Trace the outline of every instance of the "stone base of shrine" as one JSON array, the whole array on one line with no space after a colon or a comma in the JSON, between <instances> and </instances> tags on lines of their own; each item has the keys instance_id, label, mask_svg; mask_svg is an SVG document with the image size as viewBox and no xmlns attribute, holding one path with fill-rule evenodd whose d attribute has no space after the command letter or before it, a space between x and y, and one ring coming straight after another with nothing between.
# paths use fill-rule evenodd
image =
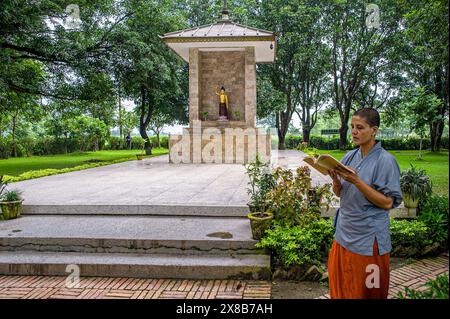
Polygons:
<instances>
[{"instance_id":1,"label":"stone base of shrine","mask_svg":"<svg viewBox=\"0 0 450 319\"><path fill-rule=\"evenodd\" d=\"M246 163L255 159L257 155L261 160L266 162L270 161L271 155L271 135L267 133L264 129L235 127L233 128L213 127L199 128L190 128L184 129L182 135L171 135L169 138L169 159L170 163L208 163L227 164Z\"/></svg>"}]
</instances>

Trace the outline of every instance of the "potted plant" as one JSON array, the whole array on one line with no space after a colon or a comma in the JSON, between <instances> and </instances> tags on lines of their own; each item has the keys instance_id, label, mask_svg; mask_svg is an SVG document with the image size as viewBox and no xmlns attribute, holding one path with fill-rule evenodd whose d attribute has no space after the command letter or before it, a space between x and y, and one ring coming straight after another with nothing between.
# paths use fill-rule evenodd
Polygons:
<instances>
[{"instance_id":1,"label":"potted plant","mask_svg":"<svg viewBox=\"0 0 450 319\"><path fill-rule=\"evenodd\" d=\"M2 213L2 219L6 220L16 218L20 216L22 208L22 204L23 200L21 196L21 193L17 190L5 191L6 186L7 182L3 181L3 176L0 176L0 205Z\"/></svg>"},{"instance_id":2,"label":"potted plant","mask_svg":"<svg viewBox=\"0 0 450 319\"><path fill-rule=\"evenodd\" d=\"M400 184L403 195L404 206L408 208L417 208L420 200L424 200L427 196L431 194L432 190L432 185L431 181L429 177L423 169L418 169L411 164L411 168L402 171L400 179Z\"/></svg>"},{"instance_id":3,"label":"potted plant","mask_svg":"<svg viewBox=\"0 0 450 319\"><path fill-rule=\"evenodd\" d=\"M209 113L210 112L205 111L201 113L202 115L202 120L205 121L207 120Z\"/></svg>"},{"instance_id":4,"label":"potted plant","mask_svg":"<svg viewBox=\"0 0 450 319\"><path fill-rule=\"evenodd\" d=\"M145 152L145 144L146 140L144 139L143 138L140 142L141 153L140 154L136 154L137 160L142 160L144 158Z\"/></svg>"},{"instance_id":5,"label":"potted plant","mask_svg":"<svg viewBox=\"0 0 450 319\"><path fill-rule=\"evenodd\" d=\"M264 234L267 228L269 228L272 222L273 214L266 210L267 206L266 196L275 186L275 180L272 174L268 163L263 163L257 155L255 161L247 163L245 166L247 174L249 178L249 183L248 193L250 196L250 201L248 204L250 211L248 215L252 231L252 235L255 240L260 240Z\"/></svg>"},{"instance_id":6,"label":"potted plant","mask_svg":"<svg viewBox=\"0 0 450 319\"><path fill-rule=\"evenodd\" d=\"M240 119L241 113L238 111L237 111L233 112L233 113L235 120L239 121Z\"/></svg>"}]
</instances>

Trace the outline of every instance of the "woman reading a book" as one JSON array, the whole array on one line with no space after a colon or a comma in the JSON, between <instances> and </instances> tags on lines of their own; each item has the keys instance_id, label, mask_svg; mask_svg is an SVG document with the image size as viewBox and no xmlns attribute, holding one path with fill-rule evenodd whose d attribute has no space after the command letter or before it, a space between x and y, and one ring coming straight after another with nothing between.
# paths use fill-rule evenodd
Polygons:
<instances>
[{"instance_id":1,"label":"woman reading a book","mask_svg":"<svg viewBox=\"0 0 450 319\"><path fill-rule=\"evenodd\" d=\"M380 142L374 139L380 124L380 117L377 110L367 108L356 111L351 121L353 143L360 147L347 153L340 162L354 171L347 170L340 167L328 170L333 182L333 191L340 199L340 206L334 217L335 239L329 254L328 267L330 294L330 298L348 298L355 299L378 298L387 298L389 286L389 254L391 250L389 210L400 205L402 201L402 194L400 188L400 169L394 157L381 147Z\"/></svg>"}]
</instances>

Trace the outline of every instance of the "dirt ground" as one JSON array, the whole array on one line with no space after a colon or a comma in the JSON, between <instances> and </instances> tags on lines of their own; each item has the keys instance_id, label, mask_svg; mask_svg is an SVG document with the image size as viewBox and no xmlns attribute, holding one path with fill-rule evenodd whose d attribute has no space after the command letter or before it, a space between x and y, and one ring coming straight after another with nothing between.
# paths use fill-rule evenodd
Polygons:
<instances>
[{"instance_id":1,"label":"dirt ground","mask_svg":"<svg viewBox=\"0 0 450 319\"><path fill-rule=\"evenodd\" d=\"M328 293L328 282L311 282L305 281L301 282L291 281L277 281L272 281L272 299L313 299L321 296ZM409 259L394 257L390 257L390 269L393 270L411 262L413 259Z\"/></svg>"}]
</instances>

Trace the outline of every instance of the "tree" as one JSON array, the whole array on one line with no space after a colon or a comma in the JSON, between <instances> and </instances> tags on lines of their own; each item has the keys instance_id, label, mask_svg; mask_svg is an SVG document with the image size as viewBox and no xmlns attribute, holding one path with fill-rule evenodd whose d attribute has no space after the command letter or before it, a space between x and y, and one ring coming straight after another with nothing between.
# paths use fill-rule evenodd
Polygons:
<instances>
[{"instance_id":1,"label":"tree","mask_svg":"<svg viewBox=\"0 0 450 319\"><path fill-rule=\"evenodd\" d=\"M326 90L326 63L329 59L325 56L330 53L323 41L321 29L320 8L310 1L277 0L273 1L261 2L258 7L259 10L255 12L260 27L275 31L278 35L277 58L274 63L260 66L260 73L264 73L271 83L274 89L280 92L284 99L283 108L274 110L280 149L285 149L285 137L288 131L292 116L296 111L302 123L304 130L304 139L309 140L309 133L315 123L318 109Z\"/></svg>"},{"instance_id":2,"label":"tree","mask_svg":"<svg viewBox=\"0 0 450 319\"><path fill-rule=\"evenodd\" d=\"M156 111L152 118L152 119L149 125L150 129L154 132L157 138L157 142L159 149L161 146L160 139L160 135L162 131L163 128L168 125L173 125L175 122L175 120L170 114L164 113L160 111Z\"/></svg>"},{"instance_id":3,"label":"tree","mask_svg":"<svg viewBox=\"0 0 450 319\"><path fill-rule=\"evenodd\" d=\"M67 126L69 130L69 134L74 137L79 138L80 142L80 151L82 152L90 148L91 145L94 151L99 150L100 141L105 139L109 134L108 128L104 122L96 118L89 117L83 116L79 116L74 118L67 121Z\"/></svg>"},{"instance_id":4,"label":"tree","mask_svg":"<svg viewBox=\"0 0 450 319\"><path fill-rule=\"evenodd\" d=\"M365 21L370 17L366 12L365 4L361 2L349 2L337 0L331 0L324 6L325 24L328 28L327 32L332 51L332 66L331 71L333 90L333 106L338 112L341 120L340 135L340 148L345 150L347 143L348 124L353 104L359 90L368 85L376 85L375 78L371 73L375 72L381 67L388 67L396 62L386 59L390 52L397 49L395 45L398 39L403 8L394 1L388 0L380 4L380 27L373 27Z\"/></svg>"},{"instance_id":5,"label":"tree","mask_svg":"<svg viewBox=\"0 0 450 319\"><path fill-rule=\"evenodd\" d=\"M431 151L439 151L446 118L449 111L449 101L448 97L449 87L449 63L448 34L449 8L448 1L444 0L430 0L416 1L404 1L403 5L409 10L405 15L405 28L403 35L406 41L403 57L405 61L405 69L412 80L412 85L424 87L428 93L433 92L442 102L439 108L434 108L434 115L428 118L429 122L431 145Z\"/></svg>"},{"instance_id":6,"label":"tree","mask_svg":"<svg viewBox=\"0 0 450 319\"><path fill-rule=\"evenodd\" d=\"M397 123L402 120L406 120L411 131L416 133L420 137L419 160L422 160L422 141L426 134L426 127L432 125L433 121L440 120L435 118L437 112L442 106L443 102L432 92L427 92L425 87L417 87L403 90L395 103L393 102L388 112L388 124Z\"/></svg>"},{"instance_id":7,"label":"tree","mask_svg":"<svg viewBox=\"0 0 450 319\"><path fill-rule=\"evenodd\" d=\"M18 94L15 92L8 92L2 94L0 97L0 113L8 119L9 121L10 132L12 141L12 149L11 154L14 158L18 156L17 147L17 131L19 127L23 122L30 121L30 122L39 120L43 113L39 109L39 105L37 97L29 94Z\"/></svg>"},{"instance_id":8,"label":"tree","mask_svg":"<svg viewBox=\"0 0 450 319\"><path fill-rule=\"evenodd\" d=\"M181 62L164 44L158 36L180 27L180 18L171 1L134 1L130 0L125 2L124 8L129 13L129 18L114 33L112 42L113 48L113 55L120 56L120 62L115 67L120 77L120 82L123 88L123 95L134 100L138 106L139 120L139 131L141 136L145 141L145 153L150 155L152 146L148 137L147 131L156 110L164 112L177 114L179 118L183 118L187 104L187 94L181 90L180 84L183 83L182 67Z\"/></svg>"},{"instance_id":9,"label":"tree","mask_svg":"<svg viewBox=\"0 0 450 319\"><path fill-rule=\"evenodd\" d=\"M137 128L139 124L139 118L137 114L135 112L131 111L127 111L123 108L121 111L121 116L123 132L124 136L131 135L133 129Z\"/></svg>"},{"instance_id":10,"label":"tree","mask_svg":"<svg viewBox=\"0 0 450 319\"><path fill-rule=\"evenodd\" d=\"M11 91L20 94L24 93L58 99L98 101L110 95L108 91L95 89L89 90L91 83L89 79L101 73L106 61L105 57L110 48L107 41L109 35L116 25L123 19L117 11L113 0L103 0L92 2L83 1L80 5L81 25L76 29L65 26L64 21L70 16L65 7L71 2L53 0L41 1L28 1L24 3L18 1L6 0L0 2L0 92ZM30 62L39 63L45 67L45 75L33 72L29 65L22 62ZM20 70L23 65L27 66L29 70Z\"/></svg>"}]
</instances>

